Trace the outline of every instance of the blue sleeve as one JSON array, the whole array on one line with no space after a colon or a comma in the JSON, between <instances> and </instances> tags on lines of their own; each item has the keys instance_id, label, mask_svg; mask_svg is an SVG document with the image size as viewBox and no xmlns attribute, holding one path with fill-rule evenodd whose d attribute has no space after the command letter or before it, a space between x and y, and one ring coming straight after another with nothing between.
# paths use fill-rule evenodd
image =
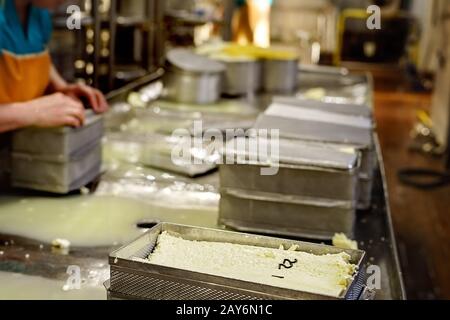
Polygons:
<instances>
[{"instance_id":1,"label":"blue sleeve","mask_svg":"<svg viewBox=\"0 0 450 320\"><path fill-rule=\"evenodd\" d=\"M3 30L5 22L4 12L2 0L0 0L0 53L1 55L1 50L5 49L2 47L4 46L3 41Z\"/></svg>"},{"instance_id":2,"label":"blue sleeve","mask_svg":"<svg viewBox=\"0 0 450 320\"><path fill-rule=\"evenodd\" d=\"M51 15L49 11L44 9L41 9L40 16L41 27L43 40L45 45L48 45L51 39L53 28Z\"/></svg>"}]
</instances>

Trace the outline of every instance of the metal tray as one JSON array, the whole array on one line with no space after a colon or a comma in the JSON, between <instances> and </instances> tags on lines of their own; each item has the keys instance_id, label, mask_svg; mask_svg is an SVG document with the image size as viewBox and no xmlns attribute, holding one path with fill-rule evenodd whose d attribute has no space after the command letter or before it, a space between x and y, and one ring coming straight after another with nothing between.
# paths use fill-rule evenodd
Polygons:
<instances>
[{"instance_id":1,"label":"metal tray","mask_svg":"<svg viewBox=\"0 0 450 320\"><path fill-rule=\"evenodd\" d=\"M251 300L274 299L299 299L303 300L318 299L336 300L332 297L285 289L238 280L145 263L133 260L137 258L144 259L148 257L155 247L160 232L167 231L189 240L213 241L273 248L277 248L281 245L288 247L295 245L299 245L299 250L319 255L346 252L351 256L351 262L361 268L365 255L364 251L338 249L334 247L304 242L237 233L226 231L177 225L164 223L159 224L131 243L110 254L109 260L111 276L110 283L110 292L117 297L140 299L169 300ZM362 292L364 279L363 272L357 272L353 281L339 299L357 300Z\"/></svg>"},{"instance_id":2,"label":"metal tray","mask_svg":"<svg viewBox=\"0 0 450 320\"><path fill-rule=\"evenodd\" d=\"M373 138L373 133L371 130L343 125L311 121L297 120L282 117L270 116L262 114L258 119L255 125L255 129L274 129L279 130L280 137L288 139L311 141L334 144L342 147L346 146L357 149L361 152L361 157L360 176L363 178L372 178L376 165L376 153ZM360 207L365 208L371 197L371 190L364 189L368 192L361 194L360 203Z\"/></svg>"},{"instance_id":3,"label":"metal tray","mask_svg":"<svg viewBox=\"0 0 450 320\"><path fill-rule=\"evenodd\" d=\"M276 96L272 99L274 103L279 103L306 108L309 108L317 110L328 111L341 114L359 116L368 118L372 118L374 112L366 105L346 103L338 104L340 103L333 103L307 99L294 97L290 96Z\"/></svg>"},{"instance_id":4,"label":"metal tray","mask_svg":"<svg viewBox=\"0 0 450 320\"><path fill-rule=\"evenodd\" d=\"M202 145L200 149L198 147L194 148L193 144L189 142L184 142L176 137L164 135L156 133L117 133L113 132L107 134L104 143L104 154L108 157L128 163L144 165L167 170L191 177L203 175L217 168L216 162L219 157L219 153L208 155L207 145ZM175 147L182 148L189 151L189 156L187 160L179 159L175 162L172 158L172 151Z\"/></svg>"},{"instance_id":5,"label":"metal tray","mask_svg":"<svg viewBox=\"0 0 450 320\"><path fill-rule=\"evenodd\" d=\"M351 148L344 150L324 144L280 139L278 143L279 159L278 171L276 175L262 175L262 170L269 167L260 159L253 163L249 161L245 164L220 165L220 179L222 188L247 190L324 199L343 200L354 203L357 201L357 188L359 168L359 153ZM270 142L266 140L240 137L228 142L225 152L227 158L244 156L247 161L250 156L249 141L253 141L259 148L266 142L266 149L271 150ZM238 154L237 145L246 145L245 154Z\"/></svg>"},{"instance_id":6,"label":"metal tray","mask_svg":"<svg viewBox=\"0 0 450 320\"><path fill-rule=\"evenodd\" d=\"M292 119L287 117L273 116L263 114L257 119L255 126L256 129L269 129L280 130L280 136L286 138L313 141L336 143L354 145L366 149L372 148L373 144L372 132L366 129L339 124L321 122L317 121Z\"/></svg>"},{"instance_id":7,"label":"metal tray","mask_svg":"<svg viewBox=\"0 0 450 320\"><path fill-rule=\"evenodd\" d=\"M102 148L100 142L67 160L48 156L36 156L20 153L12 153L12 170L11 179L13 187L43 191L61 194L65 194L78 189L93 181L101 173L102 155Z\"/></svg>"},{"instance_id":8,"label":"metal tray","mask_svg":"<svg viewBox=\"0 0 450 320\"><path fill-rule=\"evenodd\" d=\"M373 76L369 73L364 73L360 74L350 73L347 69L343 69L331 67L315 66L310 66L302 65L299 72L300 78L300 84L296 96L298 97L339 104L343 103L360 104L364 104L373 110ZM318 95L310 93L318 90L322 92Z\"/></svg>"},{"instance_id":9,"label":"metal tray","mask_svg":"<svg viewBox=\"0 0 450 320\"><path fill-rule=\"evenodd\" d=\"M102 116L96 115L91 111L87 111L85 125L79 128L64 127L47 129L31 128L20 130L13 134L12 143L12 151L16 153L22 153L37 155L56 155L63 159L68 159L85 147L96 143L103 137L103 120Z\"/></svg>"},{"instance_id":10,"label":"metal tray","mask_svg":"<svg viewBox=\"0 0 450 320\"><path fill-rule=\"evenodd\" d=\"M344 201L283 195L270 193L254 192L236 189L222 189L219 210L219 223L236 230L241 231L286 236L301 237L310 239L329 240L337 233L343 233L352 239L354 235L354 226L356 215L356 206L350 201Z\"/></svg>"},{"instance_id":11,"label":"metal tray","mask_svg":"<svg viewBox=\"0 0 450 320\"><path fill-rule=\"evenodd\" d=\"M121 129L126 132L151 133L157 133L171 135L178 129L186 129L192 134L198 134L199 129L203 132L210 130L219 130L224 132L228 129L246 129L251 128L256 120L256 114L242 111L242 113L236 112L217 111L208 112L208 109L217 108L228 108L227 102L222 101L222 105L218 104L210 106L202 111L198 111L193 109L199 105L179 104L168 101L157 101L152 104L150 108L133 110L135 119L131 121L124 121L124 124L116 127ZM185 108L191 109L189 112ZM177 109L178 106L183 109ZM244 104L243 108L247 107ZM201 121L201 126L198 125Z\"/></svg>"}]
</instances>

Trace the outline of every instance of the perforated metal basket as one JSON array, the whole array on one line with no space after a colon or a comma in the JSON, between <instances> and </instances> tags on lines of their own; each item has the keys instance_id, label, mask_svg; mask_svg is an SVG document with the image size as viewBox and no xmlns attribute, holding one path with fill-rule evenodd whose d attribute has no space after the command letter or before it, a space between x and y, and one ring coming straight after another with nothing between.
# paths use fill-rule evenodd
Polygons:
<instances>
[{"instance_id":1,"label":"perforated metal basket","mask_svg":"<svg viewBox=\"0 0 450 320\"><path fill-rule=\"evenodd\" d=\"M361 268L365 253L358 250L345 250L329 246L289 240L210 229L162 223L156 226L134 241L118 250L111 253L109 258L111 277L107 287L110 299L139 299L162 300L237 300L292 299L304 300L319 299L337 299L332 297L275 287L249 282L156 265L135 260L136 258L145 259L149 256L155 247L158 237L162 232L167 231L188 240L213 241L273 248L277 248L281 245L288 247L295 245L299 246L298 250L320 255L325 254L336 254L345 251L351 256L351 262ZM338 300L348 299L353 300L359 298L363 289L364 275L358 271L353 281Z\"/></svg>"}]
</instances>

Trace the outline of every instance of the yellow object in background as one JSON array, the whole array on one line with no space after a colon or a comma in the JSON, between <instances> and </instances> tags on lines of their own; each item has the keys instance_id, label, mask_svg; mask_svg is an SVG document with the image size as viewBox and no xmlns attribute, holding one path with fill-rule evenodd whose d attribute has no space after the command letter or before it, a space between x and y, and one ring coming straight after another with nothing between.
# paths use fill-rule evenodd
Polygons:
<instances>
[{"instance_id":1,"label":"yellow object in background","mask_svg":"<svg viewBox=\"0 0 450 320\"><path fill-rule=\"evenodd\" d=\"M276 47L264 48L249 44L250 45L242 45L237 43L227 42L221 42L204 45L196 49L197 54L206 55L212 57L220 57L225 61L227 57L239 59L239 58L243 58L259 60L259 59L274 60L293 60L299 58L299 54L292 49Z\"/></svg>"},{"instance_id":2,"label":"yellow object in background","mask_svg":"<svg viewBox=\"0 0 450 320\"><path fill-rule=\"evenodd\" d=\"M428 128L432 128L433 126L433 122L430 116L426 111L420 110L418 111L417 112L417 116L420 122L427 126Z\"/></svg>"},{"instance_id":3,"label":"yellow object in background","mask_svg":"<svg viewBox=\"0 0 450 320\"><path fill-rule=\"evenodd\" d=\"M341 62L341 53L343 45L345 28L347 20L353 19L362 20L367 20L370 15L366 10L360 9L346 9L342 11L339 19L338 28L338 42L336 50L334 57L334 63L337 67Z\"/></svg>"},{"instance_id":4,"label":"yellow object in background","mask_svg":"<svg viewBox=\"0 0 450 320\"><path fill-rule=\"evenodd\" d=\"M222 49L222 53L232 56L245 56L252 57L258 59L288 60L296 59L298 58L298 54L292 51L284 49L268 48L264 48L252 45L229 44Z\"/></svg>"}]
</instances>

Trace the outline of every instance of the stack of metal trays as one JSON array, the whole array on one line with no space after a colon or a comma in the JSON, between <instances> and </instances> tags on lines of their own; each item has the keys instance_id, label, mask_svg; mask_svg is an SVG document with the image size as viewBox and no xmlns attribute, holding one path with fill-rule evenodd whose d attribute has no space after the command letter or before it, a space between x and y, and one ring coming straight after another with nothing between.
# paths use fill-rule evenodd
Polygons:
<instances>
[{"instance_id":1,"label":"stack of metal trays","mask_svg":"<svg viewBox=\"0 0 450 320\"><path fill-rule=\"evenodd\" d=\"M376 153L374 141L374 123L371 117L364 116L368 111L362 107L360 112L355 105L347 105L347 111L343 105L338 106L331 106L321 103L315 107L312 102L306 102L303 107L303 101L299 100L294 103L278 99L268 108L264 114L259 117L255 125L255 129L261 129L278 130L282 138L320 142L332 145L339 145L342 147L348 147L356 149L361 152L361 166L359 176L359 194L358 209L369 209L371 202L372 187L374 170L376 166ZM330 108L329 112L326 108Z\"/></svg>"},{"instance_id":2,"label":"stack of metal trays","mask_svg":"<svg viewBox=\"0 0 450 320\"><path fill-rule=\"evenodd\" d=\"M79 189L92 181L101 173L102 151L101 140L103 136L103 121L101 116L96 115L92 112L88 112L84 126L79 128L66 127L49 129L29 128L14 133L12 141L12 174L11 178L13 187L63 194Z\"/></svg>"},{"instance_id":3,"label":"stack of metal trays","mask_svg":"<svg viewBox=\"0 0 450 320\"><path fill-rule=\"evenodd\" d=\"M360 298L364 288L364 274L362 268L365 252L357 250L345 250L334 247L309 243L219 230L185 226L164 223L156 226L131 243L110 254L109 258L111 277L107 283L108 295L109 299L184 300L263 300L267 299L324 300L356 300ZM297 250L318 255L348 253L351 257L350 262L358 267L358 271L345 291L338 298L306 292L280 288L272 286L228 278L148 263L144 261L155 249L158 237L163 232L167 232L173 235L187 240L219 242L270 248L289 247L295 246Z\"/></svg>"},{"instance_id":4,"label":"stack of metal trays","mask_svg":"<svg viewBox=\"0 0 450 320\"><path fill-rule=\"evenodd\" d=\"M344 233L352 237L358 196L357 189L360 156L359 152L351 148L341 148L321 143L281 139L277 142L254 137L248 138L240 137L228 142L225 149L226 163L232 158L237 164L224 164L220 166L221 197L219 219L220 223L237 230L279 235L296 236L318 239L331 239L335 233ZM251 150L257 150L256 146L263 149L278 152L276 160L272 154L265 159L263 155L253 154ZM273 142L279 145L275 151Z\"/></svg>"}]
</instances>

